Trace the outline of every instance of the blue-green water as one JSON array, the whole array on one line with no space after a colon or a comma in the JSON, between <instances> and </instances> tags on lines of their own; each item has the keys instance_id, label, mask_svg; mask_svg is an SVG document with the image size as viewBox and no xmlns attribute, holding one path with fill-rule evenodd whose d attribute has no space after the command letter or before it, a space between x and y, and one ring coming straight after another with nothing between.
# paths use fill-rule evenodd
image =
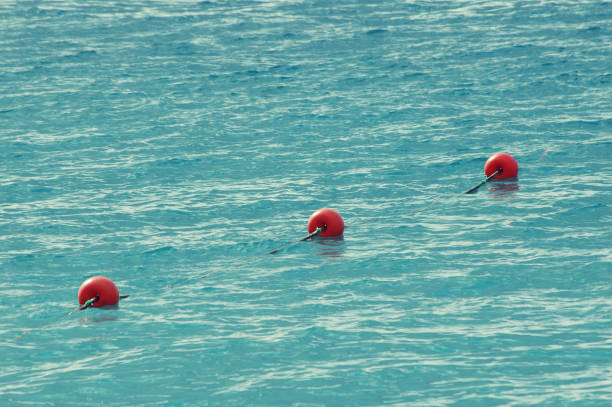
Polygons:
<instances>
[{"instance_id":1,"label":"blue-green water","mask_svg":"<svg viewBox=\"0 0 612 407\"><path fill-rule=\"evenodd\" d=\"M610 212L612 184L612 2L460 1L349 1L177 1L19 1L0 4L0 406L444 406L535 405L612 406L612 220ZM109 276L128 297L117 309L90 309L67 316L77 305L77 287L93 274ZM309 215L323 206L335 208L347 224L343 239L317 239L289 246L272 256L266 253L304 236ZM520 166L518 179L487 184L470 196L460 193L482 180L485 159L499 150L514 155Z\"/></svg>"}]
</instances>

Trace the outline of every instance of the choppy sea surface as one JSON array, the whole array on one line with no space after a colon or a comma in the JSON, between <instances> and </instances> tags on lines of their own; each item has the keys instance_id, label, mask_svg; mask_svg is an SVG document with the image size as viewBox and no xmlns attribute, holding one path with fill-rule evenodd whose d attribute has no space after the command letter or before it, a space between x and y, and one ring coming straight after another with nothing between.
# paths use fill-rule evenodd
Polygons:
<instances>
[{"instance_id":1,"label":"choppy sea surface","mask_svg":"<svg viewBox=\"0 0 612 407\"><path fill-rule=\"evenodd\" d=\"M607 406L612 405L612 92L612 3L607 1L3 1L0 5L0 406ZM77 305L77 290L84 280L97 274L110 277L127 297L114 309L89 309L67 316ZM291 244L305 235L309 215L325 206L340 212L347 226L343 238L319 238ZM485 160L497 151L514 155L520 167L518 178L487 183L472 195L461 194L482 180Z\"/></svg>"}]
</instances>

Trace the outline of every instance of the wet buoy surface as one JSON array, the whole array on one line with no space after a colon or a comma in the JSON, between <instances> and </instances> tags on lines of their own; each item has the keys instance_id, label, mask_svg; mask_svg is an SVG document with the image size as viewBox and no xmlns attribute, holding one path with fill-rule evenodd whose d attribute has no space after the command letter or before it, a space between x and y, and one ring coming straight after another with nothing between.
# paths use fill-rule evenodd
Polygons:
<instances>
[{"instance_id":1,"label":"wet buoy surface","mask_svg":"<svg viewBox=\"0 0 612 407\"><path fill-rule=\"evenodd\" d=\"M342 218L338 212L328 208L324 208L319 210L318 210L311 215L309 219L307 228L309 233L313 232L318 228L326 228L318 236L339 236L343 234L344 230L344 223Z\"/></svg>"},{"instance_id":2,"label":"wet buoy surface","mask_svg":"<svg viewBox=\"0 0 612 407\"><path fill-rule=\"evenodd\" d=\"M95 297L100 297L90 305L93 307L98 307L112 305L116 305L120 298L118 289L112 280L102 276L96 276L88 279L81 284L78 293L78 300L81 305Z\"/></svg>"},{"instance_id":3,"label":"wet buoy surface","mask_svg":"<svg viewBox=\"0 0 612 407\"><path fill-rule=\"evenodd\" d=\"M486 162L484 168L485 175L488 177L494 173L500 168L502 168L502 173L495 176L494 179L501 179L505 178L516 177L518 173L518 165L515 159L511 155L504 153L497 153L490 157Z\"/></svg>"}]
</instances>

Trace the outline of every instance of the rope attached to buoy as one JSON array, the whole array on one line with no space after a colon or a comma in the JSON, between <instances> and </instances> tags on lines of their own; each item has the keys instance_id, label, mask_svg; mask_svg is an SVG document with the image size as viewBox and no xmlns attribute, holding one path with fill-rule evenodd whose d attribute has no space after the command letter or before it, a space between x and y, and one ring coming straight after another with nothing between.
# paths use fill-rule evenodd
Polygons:
<instances>
[{"instance_id":1,"label":"rope attached to buoy","mask_svg":"<svg viewBox=\"0 0 612 407\"><path fill-rule=\"evenodd\" d=\"M77 308L70 312L67 316L71 316L72 315L77 311L81 311L90 308L94 306L93 304L98 301L100 300L100 296L96 294L96 296L86 301ZM120 295L119 298L120 300L129 297L129 295Z\"/></svg>"},{"instance_id":2,"label":"rope attached to buoy","mask_svg":"<svg viewBox=\"0 0 612 407\"><path fill-rule=\"evenodd\" d=\"M76 312L77 311L79 311L84 310L88 308L93 307L93 304L100 299L100 295L96 295L96 296L86 301L81 305L69 313L68 316L70 316Z\"/></svg>"},{"instance_id":3,"label":"rope attached to buoy","mask_svg":"<svg viewBox=\"0 0 612 407\"><path fill-rule=\"evenodd\" d=\"M313 232L302 238L287 244L277 249L271 251L266 254L274 254L285 248L289 247L295 244L312 238L318 235L327 229L327 225L322 225L324 226L316 228ZM198 278L204 279L216 273L221 270L214 270L203 275ZM245 259L244 261L237 264L238 265L242 265L246 263L250 259ZM175 287L178 284L174 284L169 287ZM191 279L187 279L184 281L188 281Z\"/></svg>"},{"instance_id":4,"label":"rope attached to buoy","mask_svg":"<svg viewBox=\"0 0 612 407\"><path fill-rule=\"evenodd\" d=\"M284 249L297 243L308 240L317 236L341 236L344 231L344 222L340 214L333 210L328 208L324 208L316 211L310 216L307 227L309 234L302 238L287 244L277 249L267 252L267 254L275 254ZM202 279L206 278L222 270L215 270L198 277ZM243 265L251 259L245 259L237 265ZM176 287L176 283L169 287ZM191 279L186 279L187 281Z\"/></svg>"},{"instance_id":5,"label":"rope attached to buoy","mask_svg":"<svg viewBox=\"0 0 612 407\"><path fill-rule=\"evenodd\" d=\"M462 193L463 194L470 194L474 192L483 185L494 178L499 179L504 179L516 177L518 173L518 164L515 159L511 155L504 153L497 153L489 157L484 166L484 173L486 178L484 179L478 184ZM417 215L441 200L441 196L433 197L431 202L425 206L413 212L412 216Z\"/></svg>"},{"instance_id":6,"label":"rope attached to buoy","mask_svg":"<svg viewBox=\"0 0 612 407\"><path fill-rule=\"evenodd\" d=\"M496 176L502 173L503 172L503 168L499 168L499 169L481 181L480 182L480 183L462 193L465 194L469 194L475 191L483 185L488 182Z\"/></svg>"},{"instance_id":7,"label":"rope attached to buoy","mask_svg":"<svg viewBox=\"0 0 612 407\"><path fill-rule=\"evenodd\" d=\"M266 254L275 254L284 249L293 245L310 239L322 233L328 229L327 223L322 225L316 228L315 230L304 237L287 244L269 252ZM214 270L203 275L198 278L204 279L218 272L220 270ZM237 264L240 265L245 264L250 259L245 259L244 261ZM175 287L178 284L174 284L169 287Z\"/></svg>"},{"instance_id":8,"label":"rope attached to buoy","mask_svg":"<svg viewBox=\"0 0 612 407\"><path fill-rule=\"evenodd\" d=\"M288 247L299 242L305 241L318 235L327 229L327 225L323 225L322 227L318 227L316 230L304 237L286 245L274 250L271 251L267 254L274 254L278 252L284 248Z\"/></svg>"},{"instance_id":9,"label":"rope attached to buoy","mask_svg":"<svg viewBox=\"0 0 612 407\"><path fill-rule=\"evenodd\" d=\"M37 328L33 328L25 329L23 333L11 340L12 342L16 342L25 336L33 330L37 330L42 329L52 324L63 320L71 316L78 311L81 311L89 308L93 308L95 303L100 300L100 295L96 295L96 296L89 299L69 313L64 315L63 317L56 321L50 322L42 326ZM120 295L118 299L124 299L130 296L128 295Z\"/></svg>"}]
</instances>

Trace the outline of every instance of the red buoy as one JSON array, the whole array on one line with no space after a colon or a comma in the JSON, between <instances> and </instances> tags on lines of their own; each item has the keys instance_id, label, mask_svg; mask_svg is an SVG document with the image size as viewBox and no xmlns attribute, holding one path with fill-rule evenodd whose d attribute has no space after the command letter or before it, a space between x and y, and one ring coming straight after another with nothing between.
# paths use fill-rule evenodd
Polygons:
<instances>
[{"instance_id":1,"label":"red buoy","mask_svg":"<svg viewBox=\"0 0 612 407\"><path fill-rule=\"evenodd\" d=\"M502 173L493 177L496 179L508 178L512 177L516 177L518 173L518 165L515 159L511 155L504 153L496 153L489 158L486 162L484 168L485 175L488 177L494 173L499 169L502 168Z\"/></svg>"},{"instance_id":2,"label":"red buoy","mask_svg":"<svg viewBox=\"0 0 612 407\"><path fill-rule=\"evenodd\" d=\"M309 219L307 228L309 233L313 233L319 227L326 229L319 234L319 236L339 236L343 234L344 230L344 223L342 218L336 211L326 208L318 210L311 215Z\"/></svg>"},{"instance_id":3,"label":"red buoy","mask_svg":"<svg viewBox=\"0 0 612 407\"><path fill-rule=\"evenodd\" d=\"M83 305L88 301L97 297L99 298L90 305L93 307L98 307L112 305L116 305L120 298L118 289L112 280L102 276L96 276L90 278L83 282L78 291L78 298L79 304Z\"/></svg>"}]
</instances>

